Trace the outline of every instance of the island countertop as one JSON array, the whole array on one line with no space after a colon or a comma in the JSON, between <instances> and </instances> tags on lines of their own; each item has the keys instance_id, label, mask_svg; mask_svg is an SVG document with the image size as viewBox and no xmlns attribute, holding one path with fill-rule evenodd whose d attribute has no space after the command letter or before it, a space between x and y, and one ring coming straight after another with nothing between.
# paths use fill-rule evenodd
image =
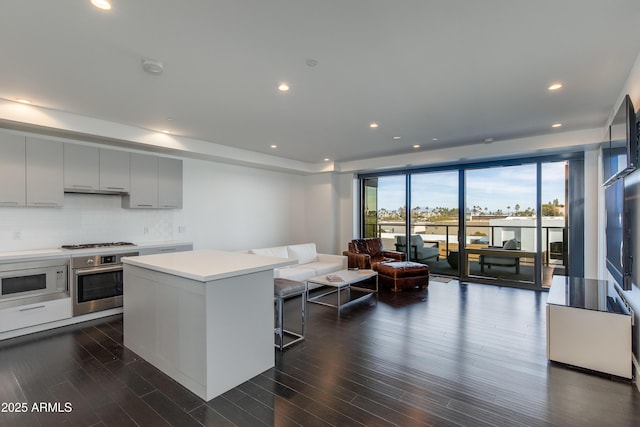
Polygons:
<instances>
[{"instance_id":1,"label":"island countertop","mask_svg":"<svg viewBox=\"0 0 640 427\"><path fill-rule=\"evenodd\" d=\"M206 282L262 271L294 264L295 260L290 259L260 256L251 254L214 250L196 250L192 251L149 255L123 258L123 263L202 282Z\"/></svg>"}]
</instances>

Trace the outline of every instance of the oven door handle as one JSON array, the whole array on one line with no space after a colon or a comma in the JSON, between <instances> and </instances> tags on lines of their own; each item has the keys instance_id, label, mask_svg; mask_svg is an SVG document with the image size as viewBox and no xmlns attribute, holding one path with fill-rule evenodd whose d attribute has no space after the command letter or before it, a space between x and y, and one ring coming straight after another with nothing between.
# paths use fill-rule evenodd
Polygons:
<instances>
[{"instance_id":1,"label":"oven door handle","mask_svg":"<svg viewBox=\"0 0 640 427\"><path fill-rule=\"evenodd\" d=\"M122 264L115 266L101 267L97 267L82 269L74 269L74 276L90 275L88 274L102 273L120 271L124 270Z\"/></svg>"}]
</instances>

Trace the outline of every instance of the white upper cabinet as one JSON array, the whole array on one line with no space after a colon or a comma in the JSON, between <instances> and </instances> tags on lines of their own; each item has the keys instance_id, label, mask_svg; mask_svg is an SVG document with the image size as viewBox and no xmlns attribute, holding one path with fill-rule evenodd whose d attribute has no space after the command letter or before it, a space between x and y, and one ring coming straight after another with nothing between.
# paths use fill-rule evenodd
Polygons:
<instances>
[{"instance_id":1,"label":"white upper cabinet","mask_svg":"<svg viewBox=\"0 0 640 427\"><path fill-rule=\"evenodd\" d=\"M130 190L129 195L122 197L122 207L127 208L182 208L182 160L166 158L143 154L131 153L131 163Z\"/></svg>"},{"instance_id":2,"label":"white upper cabinet","mask_svg":"<svg viewBox=\"0 0 640 427\"><path fill-rule=\"evenodd\" d=\"M130 191L129 195L122 198L122 206L125 208L158 208L158 157L154 156L135 153L131 153L130 158L130 168L131 172L130 181Z\"/></svg>"},{"instance_id":3,"label":"white upper cabinet","mask_svg":"<svg viewBox=\"0 0 640 427\"><path fill-rule=\"evenodd\" d=\"M58 207L63 205L64 195L63 158L63 143L49 140L27 137L26 142L26 202L27 206L51 207Z\"/></svg>"},{"instance_id":4,"label":"white upper cabinet","mask_svg":"<svg viewBox=\"0 0 640 427\"><path fill-rule=\"evenodd\" d=\"M183 164L182 160L96 147L88 145L75 144L0 132L0 207L20 206L55 207L63 206L64 200L64 192L122 194L122 208L182 208L183 188Z\"/></svg>"},{"instance_id":5,"label":"white upper cabinet","mask_svg":"<svg viewBox=\"0 0 640 427\"><path fill-rule=\"evenodd\" d=\"M99 157L100 167L100 173L99 182L101 191L116 192L130 192L130 152L105 149L100 149Z\"/></svg>"},{"instance_id":6,"label":"white upper cabinet","mask_svg":"<svg viewBox=\"0 0 640 427\"><path fill-rule=\"evenodd\" d=\"M26 202L26 178L25 174L26 162L26 150L25 137L16 135L6 134L0 134L0 206L25 206Z\"/></svg>"},{"instance_id":7,"label":"white upper cabinet","mask_svg":"<svg viewBox=\"0 0 640 427\"><path fill-rule=\"evenodd\" d=\"M158 173L158 203L160 208L182 208L182 198L183 166L182 160L167 158L159 158Z\"/></svg>"},{"instance_id":8,"label":"white upper cabinet","mask_svg":"<svg viewBox=\"0 0 640 427\"><path fill-rule=\"evenodd\" d=\"M65 191L76 192L90 192L99 190L99 148L73 144L64 144L64 187Z\"/></svg>"}]
</instances>

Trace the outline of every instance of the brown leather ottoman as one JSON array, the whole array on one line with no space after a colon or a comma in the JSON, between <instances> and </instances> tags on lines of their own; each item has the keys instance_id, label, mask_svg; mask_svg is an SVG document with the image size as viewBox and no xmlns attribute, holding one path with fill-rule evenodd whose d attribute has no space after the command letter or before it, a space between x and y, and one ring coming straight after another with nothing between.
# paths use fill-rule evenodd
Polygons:
<instances>
[{"instance_id":1,"label":"brown leather ottoman","mask_svg":"<svg viewBox=\"0 0 640 427\"><path fill-rule=\"evenodd\" d=\"M429 266L413 262L403 261L401 262L389 262L378 264L376 269L378 273L378 279L380 284L388 287L394 292L419 287L423 289L427 287L429 283Z\"/></svg>"}]
</instances>

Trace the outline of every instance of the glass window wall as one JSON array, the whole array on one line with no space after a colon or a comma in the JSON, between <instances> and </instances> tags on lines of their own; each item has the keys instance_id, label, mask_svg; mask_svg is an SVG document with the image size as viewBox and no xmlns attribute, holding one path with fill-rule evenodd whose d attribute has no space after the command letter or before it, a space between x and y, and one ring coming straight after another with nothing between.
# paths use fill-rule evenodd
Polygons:
<instances>
[{"instance_id":1,"label":"glass window wall","mask_svg":"<svg viewBox=\"0 0 640 427\"><path fill-rule=\"evenodd\" d=\"M575 160L560 160L553 158L532 159L527 161L499 162L418 170L399 171L391 174L361 176L362 202L362 237L381 237L384 249L404 251L410 260L428 265L431 273L505 284L511 283L534 288L548 286L553 275L568 274L570 258L577 269L582 261L569 255L569 208L570 204L569 177L581 176L581 155L575 155ZM582 228L579 220L574 226L573 233L581 234Z\"/></svg>"}]
</instances>

